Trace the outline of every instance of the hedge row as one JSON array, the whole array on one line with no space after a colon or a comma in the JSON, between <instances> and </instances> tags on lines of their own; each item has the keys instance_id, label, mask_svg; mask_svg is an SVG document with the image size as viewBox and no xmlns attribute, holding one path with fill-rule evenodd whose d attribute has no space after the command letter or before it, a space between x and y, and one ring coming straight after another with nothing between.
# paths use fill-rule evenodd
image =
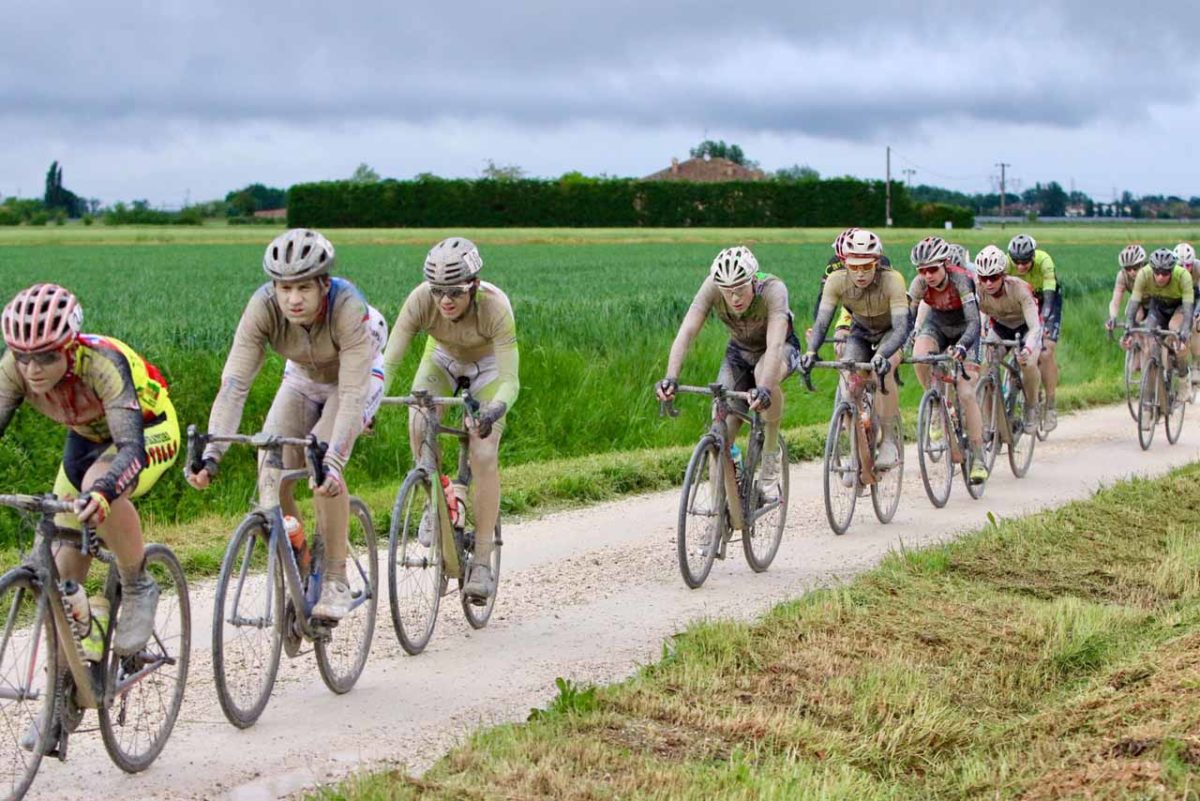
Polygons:
<instances>
[{"instance_id":1,"label":"hedge row","mask_svg":"<svg viewBox=\"0 0 1200 801\"><path fill-rule=\"evenodd\" d=\"M288 192L288 226L296 227L788 227L866 225L883 226L885 211L885 184L847 179L801 182L742 182L720 183L650 182L625 179L539 180L427 180L366 183L328 182L293 185ZM974 225L970 210L932 204L915 208L903 186L893 185L893 217L897 225L939 227L948 218L958 227Z\"/></svg>"}]
</instances>

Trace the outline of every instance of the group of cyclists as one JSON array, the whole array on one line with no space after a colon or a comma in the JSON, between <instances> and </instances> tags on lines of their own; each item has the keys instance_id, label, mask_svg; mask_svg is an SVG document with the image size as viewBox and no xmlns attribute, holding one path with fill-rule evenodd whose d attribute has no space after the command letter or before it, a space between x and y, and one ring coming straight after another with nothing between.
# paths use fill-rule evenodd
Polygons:
<instances>
[{"instance_id":1,"label":"group of cyclists","mask_svg":"<svg viewBox=\"0 0 1200 801\"><path fill-rule=\"evenodd\" d=\"M446 396L465 385L482 406L466 420L475 493L475 557L463 588L464 597L484 601L497 591L488 560L500 505L498 447L506 415L519 395L519 357L512 305L503 291L480 278L484 262L472 241L453 236L435 244L424 261L422 282L408 295L391 327L357 287L334 274L335 248L322 234L308 229L291 229L270 242L262 262L268 280L253 293L238 323L207 423L211 434L236 434L248 395L269 348L287 360L262 431L295 438L313 434L326 444L323 482L313 488L316 522L324 537L327 559L315 616L338 621L352 603L346 573L350 508L344 472L358 436L370 425L415 336L429 335L411 387ZM687 352L711 313L727 327L730 336L717 381L749 395L748 407L762 414L765 431L761 480L765 500L778 497L781 470L777 445L785 399L780 385L791 373L811 371L832 324L838 358L871 365L886 390L877 397L882 438L877 463L881 468L903 457L896 371L906 346L917 356L946 352L962 365L957 378L971 455L970 482L986 481L980 408L976 399L981 333L990 329L1002 340L1021 340L1017 353L1026 396L1024 425L1054 429L1058 371L1055 355L1063 309L1053 259L1026 233L1013 237L1005 250L990 244L971 259L966 249L937 236L924 237L909 253L916 275L907 283L873 231L851 227L836 237L804 343L796 332L785 281L762 270L749 247L727 247L714 260L671 345L665 376L654 387L659 400L673 400ZM116 557L122 592L113 647L117 653L136 653L151 635L159 589L146 571L141 524L132 500L148 492L179 456L180 428L166 379L155 365L113 336L83 333L83 306L67 287L42 283L21 290L2 310L5 351L0 360L0 436L23 401L69 430L53 493L75 501L76 514L56 521L64 528L94 527ZM1200 283L1195 250L1184 242L1172 250L1131 245L1122 250L1107 323L1114 329L1126 293L1125 324L1168 326L1188 342ZM188 484L201 491L217 478L224 448L211 442L203 453L201 468L183 467ZM90 559L77 549L61 547L54 558L62 578L84 580ZM414 460L427 422L414 408L408 420ZM285 452L284 467L302 467L304 454L297 447ZM84 641L85 652L98 659L103 633ZM294 498L286 497L283 512L300 519ZM928 364L916 366L922 386L931 380ZM420 536L428 539L431 521L422 521Z\"/></svg>"},{"instance_id":2,"label":"group of cyclists","mask_svg":"<svg viewBox=\"0 0 1200 801\"><path fill-rule=\"evenodd\" d=\"M1008 244L1007 252L991 244L978 253L973 263L966 248L937 236L925 237L911 249L910 260L917 273L909 284L885 254L880 237L867 229L849 228L832 242L834 253L826 267L804 347L795 334L786 285L777 277L761 271L751 251L741 246L720 251L681 325L672 347L665 377L655 386L661 401L674 399L684 356L710 310L730 329L730 339L718 380L729 388L751 392L750 408L763 412L767 435L762 477L768 497L778 480L780 467L773 458L784 401L779 383L794 371L810 372L840 306L833 339L840 360L871 364L884 389L877 398L882 439L876 464L883 469L901 459L901 422L895 373L907 344L915 357L947 352L963 367L957 380L972 458L969 480L978 484L986 480L981 413L974 391L979 372L979 348L984 322L1002 339L1021 339L1017 355L1027 396L1025 425L1053 429L1056 425L1055 393L1059 376L1054 353L1060 330L1062 301L1052 258L1027 234L1018 234ZM929 364L915 365L920 384L927 388L931 379ZM1044 386L1046 401L1044 410L1037 403L1039 385Z\"/></svg>"}]
</instances>

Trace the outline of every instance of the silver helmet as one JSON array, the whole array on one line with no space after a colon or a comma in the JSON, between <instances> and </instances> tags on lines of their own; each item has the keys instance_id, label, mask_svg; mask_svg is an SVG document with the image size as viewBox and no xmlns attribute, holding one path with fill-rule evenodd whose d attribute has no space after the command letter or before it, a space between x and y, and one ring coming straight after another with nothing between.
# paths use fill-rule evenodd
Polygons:
<instances>
[{"instance_id":1,"label":"silver helmet","mask_svg":"<svg viewBox=\"0 0 1200 801\"><path fill-rule=\"evenodd\" d=\"M1172 271L1176 264L1176 257L1173 251L1167 248L1159 248L1150 254L1149 260L1152 270L1157 273L1168 273Z\"/></svg>"},{"instance_id":2,"label":"silver helmet","mask_svg":"<svg viewBox=\"0 0 1200 801\"><path fill-rule=\"evenodd\" d=\"M321 233L308 229L298 228L288 230L274 239L266 249L263 260L263 269L274 281L297 282L327 275L332 271L335 261L334 246Z\"/></svg>"},{"instance_id":3,"label":"silver helmet","mask_svg":"<svg viewBox=\"0 0 1200 801\"><path fill-rule=\"evenodd\" d=\"M1139 267L1145 264L1147 260L1147 255L1143 246L1135 243L1126 246L1120 253L1118 257L1119 265L1124 269L1128 269L1134 267Z\"/></svg>"},{"instance_id":4,"label":"silver helmet","mask_svg":"<svg viewBox=\"0 0 1200 801\"><path fill-rule=\"evenodd\" d=\"M1036 240L1033 237L1026 234L1018 234L1012 238L1008 244L1008 254L1014 262L1025 262L1033 259L1037 246Z\"/></svg>"},{"instance_id":5,"label":"silver helmet","mask_svg":"<svg viewBox=\"0 0 1200 801\"><path fill-rule=\"evenodd\" d=\"M936 236L927 236L918 242L911 251L910 258L913 265L918 266L936 264L946 261L950 256L950 245L943 238Z\"/></svg>"},{"instance_id":6,"label":"silver helmet","mask_svg":"<svg viewBox=\"0 0 1200 801\"><path fill-rule=\"evenodd\" d=\"M452 237L443 240L434 245L429 252L424 263L424 276L431 285L450 286L463 284L475 279L483 267L482 259L474 243L464 237Z\"/></svg>"}]
</instances>

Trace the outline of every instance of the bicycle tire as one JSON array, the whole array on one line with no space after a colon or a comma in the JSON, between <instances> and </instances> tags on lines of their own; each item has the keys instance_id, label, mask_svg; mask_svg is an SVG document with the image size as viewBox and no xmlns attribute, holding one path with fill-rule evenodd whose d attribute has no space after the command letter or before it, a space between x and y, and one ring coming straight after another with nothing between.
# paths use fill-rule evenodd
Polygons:
<instances>
[{"instance_id":1,"label":"bicycle tire","mask_svg":"<svg viewBox=\"0 0 1200 801\"><path fill-rule=\"evenodd\" d=\"M689 460L682 485L677 526L676 549L682 578L690 589L699 588L709 575L727 526L726 497L723 472L724 468L719 441L709 433L700 439ZM700 557L693 567L691 555Z\"/></svg>"},{"instance_id":2,"label":"bicycle tire","mask_svg":"<svg viewBox=\"0 0 1200 801\"><path fill-rule=\"evenodd\" d=\"M501 524L498 518L494 533L493 547L489 562L495 585L495 590L485 604L476 604L460 592L460 600L464 615L469 625L474 629L480 629L486 626L489 621L496 602L500 583L501 551Z\"/></svg>"},{"instance_id":3,"label":"bicycle tire","mask_svg":"<svg viewBox=\"0 0 1200 801\"><path fill-rule=\"evenodd\" d=\"M107 664L105 701L97 711L103 743L112 761L126 773L136 773L148 768L162 751L175 725L184 696L190 662L191 622L190 600L184 571L174 553L163 544L149 544L145 550L146 570L159 585L160 593L152 635L146 646L136 655L121 657L111 651L113 625L109 626L106 645ZM122 688L122 679L137 676L152 666L152 671ZM113 622L119 605L119 598L110 598ZM147 732L151 735L143 741L142 734ZM157 723L153 723L153 716L159 716Z\"/></svg>"},{"instance_id":4,"label":"bicycle tire","mask_svg":"<svg viewBox=\"0 0 1200 801\"><path fill-rule=\"evenodd\" d=\"M1140 398L1140 382L1135 380L1135 373L1139 371L1133 370L1133 364L1138 349L1136 344L1131 343L1129 349L1125 351L1124 366L1123 374L1127 407L1134 422L1138 423L1138 414L1135 399Z\"/></svg>"},{"instance_id":5,"label":"bicycle tire","mask_svg":"<svg viewBox=\"0 0 1200 801\"><path fill-rule=\"evenodd\" d=\"M1045 428L1047 416L1047 406L1045 384L1039 384L1037 399L1038 405L1040 412L1038 416L1038 425L1036 429L1036 437L1038 441L1046 441L1050 432Z\"/></svg>"},{"instance_id":6,"label":"bicycle tire","mask_svg":"<svg viewBox=\"0 0 1200 801\"><path fill-rule=\"evenodd\" d=\"M1180 387L1186 382L1191 380L1187 377L1180 377L1172 371L1168 376L1165 394L1165 402L1168 408L1164 416L1164 426L1167 439L1170 444L1177 443L1182 432L1187 401L1179 397ZM1190 392L1190 385L1187 390Z\"/></svg>"},{"instance_id":7,"label":"bicycle tire","mask_svg":"<svg viewBox=\"0 0 1200 801\"><path fill-rule=\"evenodd\" d=\"M32 572L25 568L16 568L0 577L0 612L4 617L4 627L0 637L0 683L25 695L37 694L27 701L5 699L0 705L0 714L8 731L13 734L0 749L0 787L7 786L7 799L21 799L31 786L53 733L55 717L58 713L60 682L46 678L58 676L55 622L48 605L48 597L35 582ZM20 748L18 738L35 724L39 735L31 752Z\"/></svg>"},{"instance_id":8,"label":"bicycle tire","mask_svg":"<svg viewBox=\"0 0 1200 801\"><path fill-rule=\"evenodd\" d=\"M932 389L926 391L921 400L918 417L918 454L922 482L928 498L936 508L943 508L948 501L955 471L949 444L951 437L956 435L950 423L946 409L939 393ZM940 442L934 443L932 431L941 431ZM940 469L944 476L939 479L934 473Z\"/></svg>"},{"instance_id":9,"label":"bicycle tire","mask_svg":"<svg viewBox=\"0 0 1200 801\"><path fill-rule=\"evenodd\" d=\"M876 461L876 481L871 487L872 504L877 518L880 522L886 524L891 522L897 510L903 485L904 455L903 433L898 424L895 433L897 438L898 462L894 467L880 470ZM873 407L872 412L873 429L877 434L872 444L873 456L876 456L884 433L879 423L877 413Z\"/></svg>"},{"instance_id":10,"label":"bicycle tire","mask_svg":"<svg viewBox=\"0 0 1200 801\"><path fill-rule=\"evenodd\" d=\"M844 535L852 521L859 490L858 461L855 457L856 435L854 428L854 409L847 401L836 406L830 421L823 461L823 488L825 508L828 522L836 535ZM851 485L846 487L845 476L851 476Z\"/></svg>"},{"instance_id":11,"label":"bicycle tire","mask_svg":"<svg viewBox=\"0 0 1200 801\"><path fill-rule=\"evenodd\" d=\"M271 557L270 526L261 513L249 514L234 532L221 565L214 601L212 637L214 679L219 703L229 722L239 728L247 728L255 723L267 706L277 675L283 638L284 616L284 587L281 565ZM241 609L249 619L257 612L271 619L268 625L238 625L231 621L232 613ZM230 616L224 613L227 599L243 601L238 610L230 610ZM260 585L259 597L246 601L248 588ZM231 599L228 592L232 581L239 585ZM243 637L232 636L243 630L250 632Z\"/></svg>"},{"instance_id":12,"label":"bicycle tire","mask_svg":"<svg viewBox=\"0 0 1200 801\"><path fill-rule=\"evenodd\" d=\"M352 597L365 597L362 603L352 607L347 615L332 628L328 639L321 638L314 640L314 653L322 680L334 694L344 694L353 688L365 666L371 647L376 620L379 590L377 537L370 511L362 500L351 496L347 535L349 543L346 570Z\"/></svg>"},{"instance_id":13,"label":"bicycle tire","mask_svg":"<svg viewBox=\"0 0 1200 801\"><path fill-rule=\"evenodd\" d=\"M747 563L754 572L761 573L768 569L778 552L786 524L790 484L788 455L784 439L780 434L777 448L780 461L779 492L778 505L768 513L758 517L760 489L761 460L754 458L754 475L750 476L751 512L755 517L745 528L742 538L743 550Z\"/></svg>"},{"instance_id":14,"label":"bicycle tire","mask_svg":"<svg viewBox=\"0 0 1200 801\"><path fill-rule=\"evenodd\" d=\"M1005 413L1004 405L1000 400L995 374L990 372L979 381L976 392L981 415L983 444L984 464L990 475L1002 444L1002 429L1001 418Z\"/></svg>"},{"instance_id":15,"label":"bicycle tire","mask_svg":"<svg viewBox=\"0 0 1200 801\"><path fill-rule=\"evenodd\" d=\"M1148 450L1153 440L1159 412L1157 392L1159 380L1158 375L1159 366L1156 361L1152 360L1144 366L1139 396L1138 437L1141 450Z\"/></svg>"},{"instance_id":16,"label":"bicycle tire","mask_svg":"<svg viewBox=\"0 0 1200 801\"><path fill-rule=\"evenodd\" d=\"M1004 406L1008 421L1011 438L1008 444L1008 458L1011 470L1015 478L1023 478L1029 469L1037 441L1034 432L1026 429L1024 423L1026 407L1026 402L1022 383L1016 374L1012 374L1003 391L1005 395Z\"/></svg>"},{"instance_id":17,"label":"bicycle tire","mask_svg":"<svg viewBox=\"0 0 1200 801\"><path fill-rule=\"evenodd\" d=\"M418 655L426 647L433 633L445 583L441 536L431 481L423 469L417 468L408 474L397 493L389 528L388 569L389 589L389 606L394 630L403 649L410 655ZM418 530L426 511L432 514L433 526L429 547L419 543Z\"/></svg>"}]
</instances>

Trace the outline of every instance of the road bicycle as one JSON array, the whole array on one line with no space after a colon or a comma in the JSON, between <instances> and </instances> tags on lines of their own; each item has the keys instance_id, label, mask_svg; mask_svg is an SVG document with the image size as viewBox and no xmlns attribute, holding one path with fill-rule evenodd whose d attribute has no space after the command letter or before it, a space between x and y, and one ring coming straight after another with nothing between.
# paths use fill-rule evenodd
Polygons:
<instances>
[{"instance_id":1,"label":"road bicycle","mask_svg":"<svg viewBox=\"0 0 1200 801\"><path fill-rule=\"evenodd\" d=\"M1017 479L1025 476L1030 466L1037 440L1036 434L1025 427L1026 405L1020 366L1016 359L1016 351L1024 345L1021 340L983 339L980 344L984 347L984 361L982 374L976 389L983 427L983 449L985 465L990 473L1001 447L1006 446L1011 471Z\"/></svg>"},{"instance_id":2,"label":"road bicycle","mask_svg":"<svg viewBox=\"0 0 1200 801\"><path fill-rule=\"evenodd\" d=\"M986 482L972 484L969 476L972 458L965 433L956 381L965 374L963 365L948 354L932 354L927 356L909 357L903 361L912 364L927 364L931 366L930 382L920 402L918 415L917 438L919 463L922 480L928 498L935 507L942 508L948 501L956 467L960 470L968 492L972 498L979 499L984 493Z\"/></svg>"},{"instance_id":3,"label":"road bicycle","mask_svg":"<svg viewBox=\"0 0 1200 801\"><path fill-rule=\"evenodd\" d=\"M1137 424L1139 444L1143 450L1148 450L1153 440L1155 428L1159 419L1163 419L1168 442L1172 444L1177 442L1181 433L1187 403L1191 395L1190 372L1181 378L1174 368L1175 360L1183 356L1170 349L1169 341L1179 342L1178 334L1167 329L1148 327L1127 328L1127 335L1145 334L1153 339L1144 357L1141 383L1139 393ZM1169 359L1163 356L1164 348L1173 354Z\"/></svg>"},{"instance_id":4,"label":"road bicycle","mask_svg":"<svg viewBox=\"0 0 1200 801\"><path fill-rule=\"evenodd\" d=\"M1125 352L1123 371L1123 380L1127 407L1132 419L1137 423L1138 417L1138 403L1142 373L1141 366L1145 360L1143 353L1141 337L1131 337L1130 346ZM1126 325L1122 323L1115 323L1112 329L1107 329L1107 335L1111 341L1114 337L1114 329L1125 329Z\"/></svg>"},{"instance_id":5,"label":"road bicycle","mask_svg":"<svg viewBox=\"0 0 1200 801\"><path fill-rule=\"evenodd\" d=\"M894 464L880 465L876 457L884 435L875 406L875 393L887 389L881 387L870 362L855 362L850 360L816 361L813 368L832 369L842 373L825 444L823 486L825 510L831 529L839 536L847 531L852 520L858 498L869 491L877 519L882 523L891 522L898 507L903 478L904 454L902 431L895 431L898 459ZM814 390L810 375L802 373L807 389Z\"/></svg>"},{"instance_id":6,"label":"road bicycle","mask_svg":"<svg viewBox=\"0 0 1200 801\"><path fill-rule=\"evenodd\" d=\"M378 567L376 534L370 511L360 499L350 496L346 574L352 598L349 613L339 622L311 615L319 600L325 564L325 536L316 526L309 546L312 556L310 569L303 573L284 524L280 495L292 493L297 480L310 477L315 487L325 480L323 461L326 446L313 435L297 439L261 432L251 435L200 434L193 424L187 431L187 457L193 473L203 469L202 451L209 442L247 445L261 452L259 502L234 531L222 561L215 592L212 637L214 679L220 705L229 722L240 729L252 726L266 709L278 672L281 650L291 658L301 656L304 642L312 642L320 677L331 691L340 695L352 689L366 664L374 630L378 592ZM284 469L283 451L289 447L304 448L307 467L292 470Z\"/></svg>"},{"instance_id":7,"label":"road bicycle","mask_svg":"<svg viewBox=\"0 0 1200 801\"><path fill-rule=\"evenodd\" d=\"M478 414L479 404L463 386L459 396L437 397L424 390L416 390L409 396L383 398L382 405L404 405L415 409L425 418L424 435L416 464L405 477L397 493L389 526L388 569L392 623L401 645L408 654L417 655L426 647L435 627L441 598L449 591L449 577L456 578L463 613L472 629L486 627L495 606L497 591L483 603L461 592L468 578L475 551L476 532L466 527L471 516L468 501L472 476L469 460L469 433L465 425L466 418ZM458 474L453 482L442 483L442 457L439 434L458 438ZM497 518L489 566L498 592L502 542L500 522ZM442 424L440 409L451 406L464 408L464 424L460 427ZM446 486L458 510L452 518ZM428 533L422 542L421 527L424 520Z\"/></svg>"},{"instance_id":8,"label":"road bicycle","mask_svg":"<svg viewBox=\"0 0 1200 801\"><path fill-rule=\"evenodd\" d=\"M19 799L28 791L45 753L66 760L69 736L78 731L86 709L97 709L100 733L106 750L115 764L131 774L146 769L161 752L175 724L184 694L190 658L191 617L187 583L178 560L167 546L152 543L145 547L146 570L159 586L160 593L151 638L136 654L120 656L111 648L122 594L115 559L92 530L61 529L55 522L55 514L74 514L76 504L47 495L0 495L0 504L36 517L33 546L21 564L0 576L0 609L5 621L0 640L0 708L5 736L0 738L0 788L8 799ZM52 552L55 546L79 549L109 566L102 593L110 606L110 622L104 634L102 657L96 663L87 660L69 615Z\"/></svg>"},{"instance_id":9,"label":"road bicycle","mask_svg":"<svg viewBox=\"0 0 1200 801\"><path fill-rule=\"evenodd\" d=\"M750 393L730 390L717 382L704 387L679 385L676 392L712 397L711 427L699 440L689 460L682 487L677 528L677 554L683 581L691 589L699 588L707 578L716 559L724 559L734 531L739 531L746 561L754 572L766 571L778 553L786 521L789 487L787 448L781 435L778 440L779 474L776 497L768 499L761 484L761 469L765 435L764 424L758 411L743 411L739 403L750 404ZM731 451L736 444L729 438L727 424L731 418L750 424L746 451L740 465ZM660 403L660 413L672 417L679 414L671 400Z\"/></svg>"}]
</instances>

